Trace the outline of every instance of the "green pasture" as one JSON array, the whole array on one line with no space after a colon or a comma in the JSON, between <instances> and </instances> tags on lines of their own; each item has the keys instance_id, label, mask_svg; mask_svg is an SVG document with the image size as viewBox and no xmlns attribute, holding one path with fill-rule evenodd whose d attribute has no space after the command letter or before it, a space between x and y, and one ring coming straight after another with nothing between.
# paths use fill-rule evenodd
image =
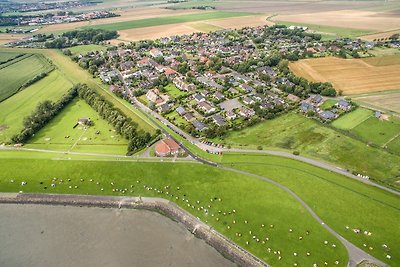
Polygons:
<instances>
[{"instance_id":1,"label":"green pasture","mask_svg":"<svg viewBox=\"0 0 400 267\"><path fill-rule=\"evenodd\" d=\"M223 234L273 266L293 266L294 262L301 266L311 266L314 262L322 266L326 260L332 267L335 261L339 262L338 266L347 266L347 254L341 243L319 225L299 203L282 190L271 184L242 175L195 163L129 163L123 162L28 159L11 159L7 157L1 160L7 167L0 174L0 188L5 192L28 192L109 195L121 195L162 197L173 201ZM27 181L27 186L21 186L21 181Z\"/></svg>"},{"instance_id":2,"label":"green pasture","mask_svg":"<svg viewBox=\"0 0 400 267\"><path fill-rule=\"evenodd\" d=\"M31 114L38 104L46 100L56 101L60 99L62 95L68 91L73 85L57 70L51 72L48 76L26 88L26 89L0 103L0 143L9 141L12 136L20 132L23 128L23 118Z\"/></svg>"},{"instance_id":3,"label":"green pasture","mask_svg":"<svg viewBox=\"0 0 400 267\"><path fill-rule=\"evenodd\" d=\"M0 51L0 65L3 64L3 63L15 58L16 57L22 54L20 53L8 52L4 52Z\"/></svg>"},{"instance_id":4,"label":"green pasture","mask_svg":"<svg viewBox=\"0 0 400 267\"><path fill-rule=\"evenodd\" d=\"M353 111L342 116L336 120L332 122L332 126L336 127L336 128L344 130L350 130L366 120L370 117L374 115L373 111L367 109L361 108L357 108L357 109Z\"/></svg>"},{"instance_id":5,"label":"green pasture","mask_svg":"<svg viewBox=\"0 0 400 267\"><path fill-rule=\"evenodd\" d=\"M114 23L89 26L85 26L82 28L91 28L109 30L123 30L137 28L149 27L154 26L174 24L180 23L200 21L206 20L227 18L254 15L254 13L242 12L222 12L218 11L216 12L208 12L196 14L184 15L163 17L151 18Z\"/></svg>"},{"instance_id":6,"label":"green pasture","mask_svg":"<svg viewBox=\"0 0 400 267\"><path fill-rule=\"evenodd\" d=\"M400 188L400 184L392 182L398 180L400 173L400 157L386 152L381 149L372 147L363 142L350 137L342 133L338 132L302 115L293 113L289 113L272 120L268 120L251 127L239 131L229 132L226 137L213 139L215 142L240 148L249 149L257 149L260 145L265 149L279 149L289 151L297 151L306 156L328 162L354 172L370 176L371 178L386 184Z\"/></svg>"},{"instance_id":7,"label":"green pasture","mask_svg":"<svg viewBox=\"0 0 400 267\"><path fill-rule=\"evenodd\" d=\"M395 195L338 174L321 169L299 161L274 156L242 154L225 154L223 158L223 164L238 169L265 176L286 186L298 195L330 226L341 235L360 248L393 266L400 265L400 257L393 256L400 248L400 226L397 222L400 218L400 198ZM361 234L355 233L352 229L361 229ZM383 248L383 244L387 245L391 250ZM392 259L388 260L385 255L391 255ZM372 234L364 234L364 230Z\"/></svg>"},{"instance_id":8,"label":"green pasture","mask_svg":"<svg viewBox=\"0 0 400 267\"><path fill-rule=\"evenodd\" d=\"M338 101L333 99L329 99L325 101L324 101L322 105L319 107L324 110L328 110L334 107L335 105Z\"/></svg>"},{"instance_id":9,"label":"green pasture","mask_svg":"<svg viewBox=\"0 0 400 267\"><path fill-rule=\"evenodd\" d=\"M86 54L90 52L99 51L106 51L107 49L106 47L101 45L96 45L92 44L90 45L82 45L76 46L69 48L68 48L72 53L73 54Z\"/></svg>"},{"instance_id":10,"label":"green pasture","mask_svg":"<svg viewBox=\"0 0 400 267\"><path fill-rule=\"evenodd\" d=\"M18 92L22 85L39 74L50 71L52 67L43 56L39 55L32 55L22 60L16 59L16 62L5 67L0 69L0 102L6 99L14 94Z\"/></svg>"},{"instance_id":11,"label":"green pasture","mask_svg":"<svg viewBox=\"0 0 400 267\"><path fill-rule=\"evenodd\" d=\"M373 143L381 146L384 145L394 137L400 134L400 120L392 116L389 120L380 120L374 117L371 117L351 130L367 142Z\"/></svg>"},{"instance_id":12,"label":"green pasture","mask_svg":"<svg viewBox=\"0 0 400 267\"><path fill-rule=\"evenodd\" d=\"M119 154L125 154L127 150L127 141L122 136L118 135L112 127L98 115L98 113L94 110L82 99L77 98L66 107L31 139L25 147L51 150L55 150L79 152L85 152ZM89 118L95 124L91 126L78 125L77 127L73 128L77 123L79 118Z\"/></svg>"}]
</instances>

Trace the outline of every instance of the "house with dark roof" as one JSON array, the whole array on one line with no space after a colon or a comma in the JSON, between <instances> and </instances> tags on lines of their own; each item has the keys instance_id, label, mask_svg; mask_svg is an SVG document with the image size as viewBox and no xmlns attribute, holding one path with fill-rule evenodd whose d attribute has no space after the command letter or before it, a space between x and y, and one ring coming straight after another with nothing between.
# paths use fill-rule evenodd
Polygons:
<instances>
[{"instance_id":1,"label":"house with dark roof","mask_svg":"<svg viewBox=\"0 0 400 267\"><path fill-rule=\"evenodd\" d=\"M341 100L335 105L339 108L345 111L347 111L351 109L352 107L352 105L348 102L345 100Z\"/></svg>"},{"instance_id":2,"label":"house with dark roof","mask_svg":"<svg viewBox=\"0 0 400 267\"><path fill-rule=\"evenodd\" d=\"M212 118L213 118L214 123L219 126L223 126L226 122L224 118L219 114L215 114Z\"/></svg>"},{"instance_id":3,"label":"house with dark roof","mask_svg":"<svg viewBox=\"0 0 400 267\"><path fill-rule=\"evenodd\" d=\"M319 114L320 118L327 121L330 120L336 119L337 117L337 115L331 111L324 111L320 113Z\"/></svg>"},{"instance_id":4,"label":"house with dark roof","mask_svg":"<svg viewBox=\"0 0 400 267\"><path fill-rule=\"evenodd\" d=\"M202 131L206 129L207 129L207 125L202 122L201 122L197 120L196 120L192 122L192 124L195 128L196 130L201 132Z\"/></svg>"}]
</instances>

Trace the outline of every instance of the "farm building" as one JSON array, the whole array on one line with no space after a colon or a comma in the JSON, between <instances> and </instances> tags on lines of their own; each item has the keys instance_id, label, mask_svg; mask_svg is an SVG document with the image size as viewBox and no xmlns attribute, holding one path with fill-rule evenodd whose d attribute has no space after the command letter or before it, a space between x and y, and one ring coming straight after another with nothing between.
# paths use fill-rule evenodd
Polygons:
<instances>
[{"instance_id":1,"label":"farm building","mask_svg":"<svg viewBox=\"0 0 400 267\"><path fill-rule=\"evenodd\" d=\"M171 156L179 154L181 151L179 144L178 144L173 140L169 138L166 138L157 143L155 147L155 152L157 156L162 157Z\"/></svg>"},{"instance_id":2,"label":"farm building","mask_svg":"<svg viewBox=\"0 0 400 267\"><path fill-rule=\"evenodd\" d=\"M90 118L85 118L86 117L82 118L79 118L78 120L78 124L82 125L86 125L90 124L91 121Z\"/></svg>"}]
</instances>

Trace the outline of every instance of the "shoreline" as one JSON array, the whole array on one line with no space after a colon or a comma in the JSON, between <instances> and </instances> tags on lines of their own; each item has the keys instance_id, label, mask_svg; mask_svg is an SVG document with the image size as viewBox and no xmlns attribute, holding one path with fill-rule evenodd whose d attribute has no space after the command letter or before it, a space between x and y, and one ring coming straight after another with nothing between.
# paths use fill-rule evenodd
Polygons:
<instances>
[{"instance_id":1,"label":"shoreline","mask_svg":"<svg viewBox=\"0 0 400 267\"><path fill-rule=\"evenodd\" d=\"M43 205L64 206L87 207L92 207L124 209L132 209L147 210L158 213L184 225L185 228L195 236L203 240L226 258L241 266L261 266L268 267L270 266L252 254L233 242L172 202L161 198L135 197L92 196L88 195L71 195L16 193L0 193L0 204L30 204Z\"/></svg>"}]
</instances>

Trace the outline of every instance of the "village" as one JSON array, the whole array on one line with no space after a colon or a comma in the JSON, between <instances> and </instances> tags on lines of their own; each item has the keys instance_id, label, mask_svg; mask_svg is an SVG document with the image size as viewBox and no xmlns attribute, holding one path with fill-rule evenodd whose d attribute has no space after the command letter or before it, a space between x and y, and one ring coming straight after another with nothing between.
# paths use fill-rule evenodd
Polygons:
<instances>
[{"instance_id":1,"label":"village","mask_svg":"<svg viewBox=\"0 0 400 267\"><path fill-rule=\"evenodd\" d=\"M375 45L371 42L363 42L359 40L339 39L329 42L320 41L321 35L307 32L303 27L289 29L284 26L246 28L239 30L223 30L208 34L202 33L162 38L155 41L142 41L109 49L105 52L91 52L85 55L77 55L73 59L92 74L99 77L103 83L110 84L109 90L133 103L137 100L192 136L211 138L222 135L229 130L239 129L253 125L260 121L273 118L291 110L302 113L324 122L332 121L353 108L351 101L342 100L325 109L322 104L328 98L338 96L331 83L313 83L294 75L288 68L288 62L309 57L321 57L343 53L350 54L354 51L367 50Z\"/></svg>"}]
</instances>

